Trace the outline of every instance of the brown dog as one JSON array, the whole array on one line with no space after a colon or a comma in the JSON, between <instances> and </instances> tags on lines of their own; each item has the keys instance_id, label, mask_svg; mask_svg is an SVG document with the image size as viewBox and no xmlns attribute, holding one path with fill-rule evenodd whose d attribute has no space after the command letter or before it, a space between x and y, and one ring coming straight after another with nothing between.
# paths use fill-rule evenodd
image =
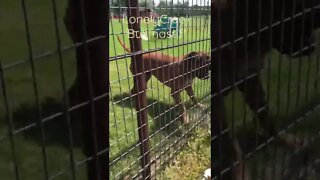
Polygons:
<instances>
[{"instance_id":1,"label":"brown dog","mask_svg":"<svg viewBox=\"0 0 320 180\"><path fill-rule=\"evenodd\" d=\"M204 105L200 104L196 99L192 87L193 79L196 77L203 80L209 78L210 64L211 64L210 57L207 53L197 52L192 52L186 55L179 57L174 57L160 53L154 52L151 53L143 54L143 58L144 64L143 71L145 75L146 84L153 74L156 78L171 89L171 95L174 100L175 104L183 111L182 115L183 121L185 124L189 123L189 118L185 106L182 104L180 95L181 91L185 90L193 102L197 107L204 108ZM117 35L118 40L123 48L128 52L131 51ZM134 72L133 63L131 63L130 68L133 75L137 74ZM136 94L136 89L135 84L131 91L132 95Z\"/></svg>"}]
</instances>

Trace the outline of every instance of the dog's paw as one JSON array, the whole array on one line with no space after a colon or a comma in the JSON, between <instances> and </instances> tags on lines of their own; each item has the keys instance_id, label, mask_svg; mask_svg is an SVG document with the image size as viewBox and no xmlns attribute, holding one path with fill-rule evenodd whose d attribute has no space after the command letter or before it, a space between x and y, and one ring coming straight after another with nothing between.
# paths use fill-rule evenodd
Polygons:
<instances>
[{"instance_id":1,"label":"dog's paw","mask_svg":"<svg viewBox=\"0 0 320 180\"><path fill-rule=\"evenodd\" d=\"M189 124L190 121L189 116L186 112L182 114L183 122L185 124Z\"/></svg>"},{"instance_id":2,"label":"dog's paw","mask_svg":"<svg viewBox=\"0 0 320 180\"><path fill-rule=\"evenodd\" d=\"M206 105L199 103L198 103L195 105L199 108L204 109L206 108Z\"/></svg>"},{"instance_id":3,"label":"dog's paw","mask_svg":"<svg viewBox=\"0 0 320 180\"><path fill-rule=\"evenodd\" d=\"M298 136L299 135L295 135L288 133L290 134L284 134L280 136L279 137L280 143L282 143L282 144L295 149L300 149L305 147L310 143L308 139L309 138Z\"/></svg>"}]
</instances>

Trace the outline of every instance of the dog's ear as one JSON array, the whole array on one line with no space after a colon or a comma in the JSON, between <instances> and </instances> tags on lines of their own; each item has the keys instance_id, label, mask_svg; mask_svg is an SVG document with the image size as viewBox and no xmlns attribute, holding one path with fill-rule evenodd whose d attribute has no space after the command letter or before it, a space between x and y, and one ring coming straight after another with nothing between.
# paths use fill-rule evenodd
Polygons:
<instances>
[{"instance_id":1,"label":"dog's ear","mask_svg":"<svg viewBox=\"0 0 320 180\"><path fill-rule=\"evenodd\" d=\"M186 68L187 68L188 71L194 68L198 64L197 61L198 63L197 59L199 59L198 54L199 56L199 53L194 51L192 52L191 52L187 54L184 57L184 61L183 59Z\"/></svg>"},{"instance_id":2,"label":"dog's ear","mask_svg":"<svg viewBox=\"0 0 320 180\"><path fill-rule=\"evenodd\" d=\"M187 56L187 59L193 59L197 57L198 56L198 52L192 51L194 52L190 52Z\"/></svg>"}]
</instances>

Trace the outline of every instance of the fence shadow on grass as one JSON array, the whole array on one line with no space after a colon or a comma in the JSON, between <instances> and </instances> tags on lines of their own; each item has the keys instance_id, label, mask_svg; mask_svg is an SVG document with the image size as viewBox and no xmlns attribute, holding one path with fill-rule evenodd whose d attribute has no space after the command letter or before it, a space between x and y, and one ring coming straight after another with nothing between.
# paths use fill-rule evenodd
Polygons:
<instances>
[{"instance_id":1,"label":"fence shadow on grass","mask_svg":"<svg viewBox=\"0 0 320 180\"><path fill-rule=\"evenodd\" d=\"M173 106L172 104L167 104L157 100L149 98L147 98L148 110L148 115L152 117L154 125L155 126L151 128L151 130L150 134L158 131L163 132L167 133L165 134L170 134L175 131L174 135L179 135L183 132L182 131L181 129L177 130L179 127L180 122L179 120L179 116L180 114L178 108ZM131 108L135 109L134 104L135 106L135 101L134 97L129 97L131 96L127 93L121 93L123 94L118 94L112 97L114 101L118 101L121 103L117 103L117 105L122 107L123 108Z\"/></svg>"},{"instance_id":2,"label":"fence shadow on grass","mask_svg":"<svg viewBox=\"0 0 320 180\"><path fill-rule=\"evenodd\" d=\"M20 130L24 129L20 134L35 141L40 144L42 143L41 138L41 131L37 121L38 119L38 108L35 104L31 104L21 104L13 113L13 124L15 130ZM65 115L61 113L60 115L49 120L43 121L43 125L45 136L45 145L58 145L67 148L69 147L69 137L67 120ZM41 113L41 119L50 117L56 114L56 113L63 112L63 103L53 98L46 98L40 103ZM74 148L82 146L80 131L81 124L76 121L77 118L76 113L71 113L71 121L73 121L72 125L73 143Z\"/></svg>"},{"instance_id":3,"label":"fence shadow on grass","mask_svg":"<svg viewBox=\"0 0 320 180\"><path fill-rule=\"evenodd\" d=\"M148 114L152 119L152 126L150 123L149 126L150 127L149 136L154 137L150 139L154 142L151 144L156 144L154 151L160 153L164 151L167 151L167 147L172 145L174 141L180 138L184 135L190 136L190 133L187 133L187 131L194 123L197 120L194 115L200 115L193 109L190 108L194 106L190 101L183 102L188 110L190 109L189 117L191 117L191 121L190 125L183 125L179 118L179 115L181 118L181 113L176 106L172 103L167 103L157 100L158 99L147 98L148 110ZM121 108L128 108L133 110L134 114L132 119L136 119L135 100L127 93L123 93L121 94L117 94L112 97L113 102L117 102L115 106L119 106ZM111 159L117 158L128 152L128 150L134 147L139 142L135 142L130 146L123 148L115 155ZM202 113L208 113L209 107ZM178 146L182 143L174 143L175 145L174 147ZM185 137L183 139L179 141L185 141ZM151 121L149 118L149 122Z\"/></svg>"}]
</instances>

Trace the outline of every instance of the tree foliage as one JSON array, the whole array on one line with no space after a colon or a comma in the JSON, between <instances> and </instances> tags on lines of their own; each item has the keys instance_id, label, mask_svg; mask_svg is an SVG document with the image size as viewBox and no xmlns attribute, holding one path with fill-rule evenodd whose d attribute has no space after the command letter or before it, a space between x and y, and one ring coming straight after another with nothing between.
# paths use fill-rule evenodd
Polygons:
<instances>
[{"instance_id":1,"label":"tree foliage","mask_svg":"<svg viewBox=\"0 0 320 180\"><path fill-rule=\"evenodd\" d=\"M111 9L110 8L111 12L112 12L118 15L122 13L121 12L125 11L125 9L123 8L118 8L121 7L127 7L127 0L113 0L109 1ZM153 9L154 6L153 1L154 0L139 0L138 3L139 3L139 7L148 8Z\"/></svg>"},{"instance_id":2,"label":"tree foliage","mask_svg":"<svg viewBox=\"0 0 320 180\"><path fill-rule=\"evenodd\" d=\"M151 0L139 0L139 7L141 7L153 9L154 5L153 1Z\"/></svg>"},{"instance_id":3,"label":"tree foliage","mask_svg":"<svg viewBox=\"0 0 320 180\"><path fill-rule=\"evenodd\" d=\"M179 2L175 3L174 4L172 0L161 0L157 6L155 7L153 0L139 0L139 7L148 8L152 9L158 13L160 15L166 14L165 15L180 17L188 15L193 16L197 16L210 14L209 13L210 6L201 6L197 5L189 6L189 1L182 2L178 1ZM121 9L118 7L126 7L127 5L127 0L110 0L111 12L115 13L116 14L120 14L126 9Z\"/></svg>"},{"instance_id":4,"label":"tree foliage","mask_svg":"<svg viewBox=\"0 0 320 180\"><path fill-rule=\"evenodd\" d=\"M201 6L197 5L189 6L189 1L182 2L178 1L177 3L173 4L173 1L171 1L161 0L157 7L156 8L156 12L161 15L164 14L171 16L174 16L179 17L188 15L193 16L206 15L210 13L209 11L210 7L211 6Z\"/></svg>"}]
</instances>

